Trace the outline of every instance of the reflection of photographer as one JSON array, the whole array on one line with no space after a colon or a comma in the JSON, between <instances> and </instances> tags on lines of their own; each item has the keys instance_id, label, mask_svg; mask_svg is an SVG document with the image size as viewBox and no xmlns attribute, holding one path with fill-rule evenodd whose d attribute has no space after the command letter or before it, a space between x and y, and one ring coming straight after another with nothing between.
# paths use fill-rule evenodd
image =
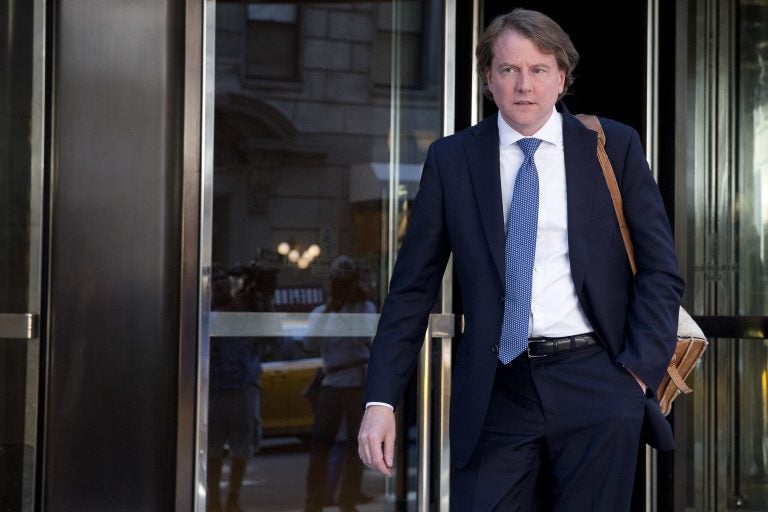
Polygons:
<instances>
[{"instance_id":1,"label":"reflection of photographer","mask_svg":"<svg viewBox=\"0 0 768 512\"><path fill-rule=\"evenodd\" d=\"M240 299L240 309L244 311L274 311L273 302L277 279L277 269L263 264L260 260L256 260L246 267L238 267L230 273L236 275L241 288Z\"/></svg>"},{"instance_id":2,"label":"reflection of photographer","mask_svg":"<svg viewBox=\"0 0 768 512\"><path fill-rule=\"evenodd\" d=\"M314 407L315 418L307 477L307 491L306 512L322 511L325 499L329 457L342 422L355 427L346 429L347 434L338 500L339 509L343 512L352 512L356 510L355 505L363 499L360 490L363 467L357 455L356 428L362 418L362 397L365 369L370 351L370 337L332 337L307 339L305 346L318 344L325 374ZM334 313L375 313L375 305L370 300L368 288L363 281L358 265L347 256L339 256L333 263L330 270L331 287L328 302L314 309L310 323L323 322L326 327L334 327Z\"/></svg>"},{"instance_id":3,"label":"reflection of photographer","mask_svg":"<svg viewBox=\"0 0 768 512\"><path fill-rule=\"evenodd\" d=\"M211 339L208 456L208 497L207 508L211 512L240 510L238 503L240 492L248 461L260 439L259 400L260 360L256 340L252 338L225 338L215 337ZM239 273L220 270L214 273L212 281L212 309L222 311L243 311L247 301L239 285ZM225 455L225 445L229 452L229 481L227 501L223 510L220 495L220 483Z\"/></svg>"}]
</instances>

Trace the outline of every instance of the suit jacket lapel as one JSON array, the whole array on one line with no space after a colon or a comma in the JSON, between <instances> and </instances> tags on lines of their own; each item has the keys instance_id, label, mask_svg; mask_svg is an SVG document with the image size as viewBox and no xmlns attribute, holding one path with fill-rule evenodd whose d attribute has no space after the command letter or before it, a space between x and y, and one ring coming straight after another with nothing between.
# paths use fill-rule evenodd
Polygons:
<instances>
[{"instance_id":1,"label":"suit jacket lapel","mask_svg":"<svg viewBox=\"0 0 768 512\"><path fill-rule=\"evenodd\" d=\"M493 114L470 129L473 137L466 140L465 147L470 175L486 239L502 283L504 282L504 236L503 211L501 195L499 151L499 138L497 122L497 117Z\"/></svg>"},{"instance_id":2,"label":"suit jacket lapel","mask_svg":"<svg viewBox=\"0 0 768 512\"><path fill-rule=\"evenodd\" d=\"M588 262L589 228L594 190L603 180L602 171L596 153L597 133L588 129L563 106L561 111L563 115L563 139L566 176L569 255L572 277L576 291L580 292Z\"/></svg>"}]
</instances>

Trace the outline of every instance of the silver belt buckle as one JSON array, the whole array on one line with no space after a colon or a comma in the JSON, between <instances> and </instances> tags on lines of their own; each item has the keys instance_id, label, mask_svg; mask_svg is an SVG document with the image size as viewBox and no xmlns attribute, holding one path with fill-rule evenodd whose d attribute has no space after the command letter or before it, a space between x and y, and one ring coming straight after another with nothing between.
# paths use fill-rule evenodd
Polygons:
<instances>
[{"instance_id":1,"label":"silver belt buckle","mask_svg":"<svg viewBox=\"0 0 768 512\"><path fill-rule=\"evenodd\" d=\"M543 358L548 356L550 354L535 355L531 353L530 346L530 342L529 344L526 348L527 354L530 359L537 358Z\"/></svg>"}]
</instances>

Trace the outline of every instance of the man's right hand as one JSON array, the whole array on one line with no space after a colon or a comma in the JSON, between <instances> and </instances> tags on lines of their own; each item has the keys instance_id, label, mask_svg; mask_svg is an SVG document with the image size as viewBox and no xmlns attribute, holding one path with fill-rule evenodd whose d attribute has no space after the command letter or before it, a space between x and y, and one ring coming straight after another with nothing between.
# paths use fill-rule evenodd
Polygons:
<instances>
[{"instance_id":1,"label":"man's right hand","mask_svg":"<svg viewBox=\"0 0 768 512\"><path fill-rule=\"evenodd\" d=\"M380 405L371 405L366 408L362 421L358 437L358 447L359 455L363 463L370 468L378 471L387 476L392 476L392 470L394 459L394 449L396 433L394 411L388 407Z\"/></svg>"}]
</instances>

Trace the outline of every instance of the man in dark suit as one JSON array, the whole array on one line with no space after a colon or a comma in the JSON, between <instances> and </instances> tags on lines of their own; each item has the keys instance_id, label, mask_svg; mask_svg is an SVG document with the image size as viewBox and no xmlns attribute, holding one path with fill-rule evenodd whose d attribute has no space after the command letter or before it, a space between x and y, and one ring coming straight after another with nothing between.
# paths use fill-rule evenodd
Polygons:
<instances>
[{"instance_id":1,"label":"man in dark suit","mask_svg":"<svg viewBox=\"0 0 768 512\"><path fill-rule=\"evenodd\" d=\"M365 399L366 410L359 434L359 453L364 463L388 476L392 470L395 435L394 409L416 364L424 332L451 252L463 299L465 327L455 360L451 402L451 509L457 512L513 511L528 512L543 510L619 512L629 510L637 456L641 439L667 450L673 446L671 429L661 414L654 394L674 350L678 310L683 287L667 215L635 129L603 118L607 153L614 167L635 252L638 273L633 277L608 189L596 154L597 134L583 126L559 101L570 86L578 55L567 34L550 18L535 11L516 9L492 22L477 45L478 71L500 112L472 127L434 142L429 150L411 220L394 271L370 358Z\"/></svg>"}]
</instances>

